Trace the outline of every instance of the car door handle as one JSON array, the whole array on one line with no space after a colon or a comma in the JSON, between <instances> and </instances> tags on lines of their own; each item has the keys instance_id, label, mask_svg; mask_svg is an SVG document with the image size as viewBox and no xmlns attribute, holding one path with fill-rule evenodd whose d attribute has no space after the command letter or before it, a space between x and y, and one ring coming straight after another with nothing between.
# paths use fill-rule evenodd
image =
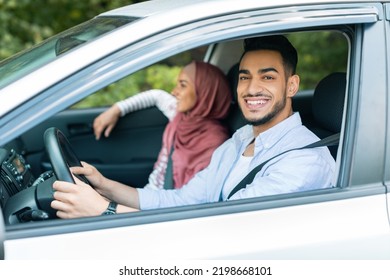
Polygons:
<instances>
[{"instance_id":1,"label":"car door handle","mask_svg":"<svg viewBox=\"0 0 390 280\"><path fill-rule=\"evenodd\" d=\"M80 123L82 124L74 124L68 125L68 130L70 135L90 134L93 134L93 129L92 124Z\"/></svg>"}]
</instances>

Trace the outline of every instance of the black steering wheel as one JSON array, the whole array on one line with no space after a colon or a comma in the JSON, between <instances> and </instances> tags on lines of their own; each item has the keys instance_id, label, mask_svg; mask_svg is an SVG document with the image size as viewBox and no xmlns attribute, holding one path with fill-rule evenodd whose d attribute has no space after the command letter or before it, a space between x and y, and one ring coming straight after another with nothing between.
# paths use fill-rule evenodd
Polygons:
<instances>
[{"instance_id":1,"label":"black steering wheel","mask_svg":"<svg viewBox=\"0 0 390 280\"><path fill-rule=\"evenodd\" d=\"M7 224L13 224L21 222L27 222L57 218L56 211L51 206L54 191L52 185L55 180L68 181L66 182L75 183L69 167L78 166L82 166L65 135L58 129L53 127L46 130L44 134L44 143L54 172L48 171L42 174L29 188L25 188L8 199L4 212L4 216ZM85 176L73 175L88 184L89 183Z\"/></svg>"},{"instance_id":2,"label":"black steering wheel","mask_svg":"<svg viewBox=\"0 0 390 280\"><path fill-rule=\"evenodd\" d=\"M69 168L75 166L82 166L78 158L72 148L68 140L64 134L57 128L51 127L46 130L44 134L44 141L47 152L55 175L58 180L75 183L71 172ZM88 184L89 183L85 176L73 175Z\"/></svg>"}]
</instances>

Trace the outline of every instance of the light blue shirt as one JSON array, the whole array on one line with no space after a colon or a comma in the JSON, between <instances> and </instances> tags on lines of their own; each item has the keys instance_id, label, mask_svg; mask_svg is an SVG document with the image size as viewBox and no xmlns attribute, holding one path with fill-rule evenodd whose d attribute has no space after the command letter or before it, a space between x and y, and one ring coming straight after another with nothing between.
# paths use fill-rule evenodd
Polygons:
<instances>
[{"instance_id":1,"label":"light blue shirt","mask_svg":"<svg viewBox=\"0 0 390 280\"><path fill-rule=\"evenodd\" d=\"M268 162L257 174L253 182L233 195L230 200L264 196L312 190L332 187L335 171L335 162L327 147L296 150L284 154ZM215 202L221 201L221 194L229 174L248 145L253 139L253 128L250 124L236 130L233 136L224 143L214 152L209 166L200 172L181 189L171 190L160 190L138 189L140 210ZM305 146L319 140L319 138L302 124L299 114L295 112L292 116L257 136L255 142L254 154L249 166L250 170L265 161L284 151Z\"/></svg>"}]
</instances>

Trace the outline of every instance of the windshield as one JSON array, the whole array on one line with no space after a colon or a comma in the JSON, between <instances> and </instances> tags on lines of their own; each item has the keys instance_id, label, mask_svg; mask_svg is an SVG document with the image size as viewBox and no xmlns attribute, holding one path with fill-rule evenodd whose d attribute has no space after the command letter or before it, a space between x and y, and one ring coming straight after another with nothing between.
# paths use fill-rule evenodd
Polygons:
<instances>
[{"instance_id":1,"label":"windshield","mask_svg":"<svg viewBox=\"0 0 390 280\"><path fill-rule=\"evenodd\" d=\"M106 33L136 20L138 18L108 17L98 17L100 18L95 18L52 37L39 44L32 48L17 54L7 59L0 62L0 89L43 65L55 60L58 56L71 50L76 47L91 41Z\"/></svg>"}]
</instances>

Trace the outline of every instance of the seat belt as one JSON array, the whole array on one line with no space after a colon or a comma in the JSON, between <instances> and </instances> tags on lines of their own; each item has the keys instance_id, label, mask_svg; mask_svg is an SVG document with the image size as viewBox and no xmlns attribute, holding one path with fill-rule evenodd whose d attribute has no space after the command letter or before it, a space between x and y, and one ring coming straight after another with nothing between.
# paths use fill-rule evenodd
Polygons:
<instances>
[{"instance_id":1,"label":"seat belt","mask_svg":"<svg viewBox=\"0 0 390 280\"><path fill-rule=\"evenodd\" d=\"M338 144L339 143L340 133L339 133L332 135L311 144L307 145L303 147L291 149L283 152L263 162L251 170L234 188L230 193L227 198L228 199L235 194L235 193L244 188L249 184L253 182L254 178L258 172L262 169L265 164L274 159L282 155L291 151L326 146L333 146Z\"/></svg>"},{"instance_id":2,"label":"seat belt","mask_svg":"<svg viewBox=\"0 0 390 280\"><path fill-rule=\"evenodd\" d=\"M166 168L164 182L163 189L174 189L173 174L173 165L172 156L174 149L173 145L172 145L170 153L168 157L167 167Z\"/></svg>"}]
</instances>

